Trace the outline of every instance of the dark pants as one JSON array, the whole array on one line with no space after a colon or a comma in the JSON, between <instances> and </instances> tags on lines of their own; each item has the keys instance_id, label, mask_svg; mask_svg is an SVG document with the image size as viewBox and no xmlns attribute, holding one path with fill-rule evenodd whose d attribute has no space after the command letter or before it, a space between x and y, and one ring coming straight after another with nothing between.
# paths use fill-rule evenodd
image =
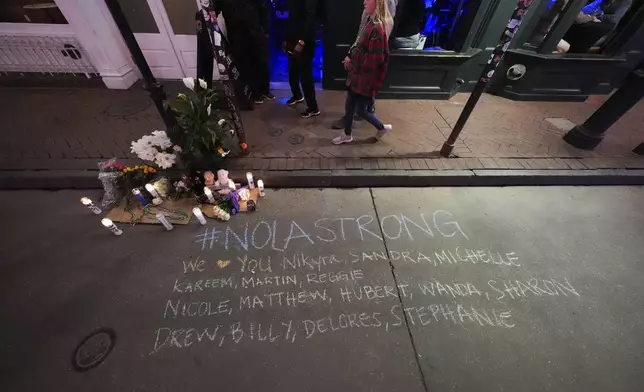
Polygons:
<instances>
[{"instance_id":1,"label":"dark pants","mask_svg":"<svg viewBox=\"0 0 644 392\"><path fill-rule=\"evenodd\" d=\"M252 48L249 50L247 45L237 46L233 52L233 58L236 62L241 76L247 83L253 96L256 98L269 94L270 77L269 64L269 52L268 39L265 35L263 31L251 31L246 34L247 41Z\"/></svg>"},{"instance_id":2,"label":"dark pants","mask_svg":"<svg viewBox=\"0 0 644 392\"><path fill-rule=\"evenodd\" d=\"M298 98L304 97L306 101L308 108L314 110L318 109L315 93L315 89L313 75L313 61L315 50L315 41L306 41L305 46L301 53L297 56L289 56L289 82L293 97Z\"/></svg>"},{"instance_id":3,"label":"dark pants","mask_svg":"<svg viewBox=\"0 0 644 392\"><path fill-rule=\"evenodd\" d=\"M270 76L269 63L268 48L264 50L262 47L262 52L255 57L255 65L251 73L249 86L253 94L258 98L270 94Z\"/></svg>"},{"instance_id":4,"label":"dark pants","mask_svg":"<svg viewBox=\"0 0 644 392\"><path fill-rule=\"evenodd\" d=\"M373 97L369 97L358 94L349 89L347 95L345 106L345 134L351 136L354 113L358 115L371 124L378 130L383 130L384 126L381 121L376 118L374 114L370 113L367 108L373 103Z\"/></svg>"},{"instance_id":5,"label":"dark pants","mask_svg":"<svg viewBox=\"0 0 644 392\"><path fill-rule=\"evenodd\" d=\"M566 33L563 38L565 40L570 44L570 49L568 53L585 53L600 39L611 31L616 25L602 22L598 23L594 22L589 22L582 24L573 24Z\"/></svg>"},{"instance_id":6,"label":"dark pants","mask_svg":"<svg viewBox=\"0 0 644 392\"><path fill-rule=\"evenodd\" d=\"M262 63L254 70L254 74L250 83L249 83L251 90L253 94L256 98L260 98L269 94L270 92L270 76L269 72L268 61L266 63Z\"/></svg>"}]
</instances>

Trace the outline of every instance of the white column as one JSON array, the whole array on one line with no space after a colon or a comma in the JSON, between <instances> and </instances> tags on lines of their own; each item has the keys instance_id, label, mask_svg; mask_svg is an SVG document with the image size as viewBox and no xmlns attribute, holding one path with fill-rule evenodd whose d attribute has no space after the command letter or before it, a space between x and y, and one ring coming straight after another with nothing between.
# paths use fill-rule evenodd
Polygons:
<instances>
[{"instance_id":1,"label":"white column","mask_svg":"<svg viewBox=\"0 0 644 392\"><path fill-rule=\"evenodd\" d=\"M105 85L111 89L128 89L141 77L135 66L128 49L104 1L105 0L55 0L59 8L66 18L75 33L77 38L89 56L94 66L100 74Z\"/></svg>"}]
</instances>

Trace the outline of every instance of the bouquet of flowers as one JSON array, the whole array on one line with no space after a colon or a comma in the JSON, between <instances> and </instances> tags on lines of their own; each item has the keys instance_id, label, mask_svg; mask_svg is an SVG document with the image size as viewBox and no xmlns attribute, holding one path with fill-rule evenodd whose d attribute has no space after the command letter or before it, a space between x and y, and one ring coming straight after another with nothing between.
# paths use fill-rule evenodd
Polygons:
<instances>
[{"instance_id":1,"label":"bouquet of flowers","mask_svg":"<svg viewBox=\"0 0 644 392\"><path fill-rule=\"evenodd\" d=\"M120 200L122 193L119 184L122 178L122 171L124 167L121 163L117 162L115 157L107 161L98 163L99 171L98 177L102 184L104 192L101 202L102 207L106 208L110 208Z\"/></svg>"},{"instance_id":2,"label":"bouquet of flowers","mask_svg":"<svg viewBox=\"0 0 644 392\"><path fill-rule=\"evenodd\" d=\"M154 130L151 135L145 135L137 141L131 143L131 152L137 155L140 159L152 162L160 168L167 169L173 166L177 160L177 153L182 153L182 148L177 145L173 145L165 131Z\"/></svg>"},{"instance_id":3,"label":"bouquet of flowers","mask_svg":"<svg viewBox=\"0 0 644 392\"><path fill-rule=\"evenodd\" d=\"M134 166L130 166L122 168L122 185L125 192L127 204L129 207L133 195L132 190L136 188L142 188L153 179L156 174L156 170L154 167L147 165L138 165Z\"/></svg>"},{"instance_id":4,"label":"bouquet of flowers","mask_svg":"<svg viewBox=\"0 0 644 392\"><path fill-rule=\"evenodd\" d=\"M123 181L126 189L131 191L132 189L143 186L149 182L154 176L157 170L153 167L148 165L138 165L131 167L129 166L122 169L123 177Z\"/></svg>"}]
</instances>

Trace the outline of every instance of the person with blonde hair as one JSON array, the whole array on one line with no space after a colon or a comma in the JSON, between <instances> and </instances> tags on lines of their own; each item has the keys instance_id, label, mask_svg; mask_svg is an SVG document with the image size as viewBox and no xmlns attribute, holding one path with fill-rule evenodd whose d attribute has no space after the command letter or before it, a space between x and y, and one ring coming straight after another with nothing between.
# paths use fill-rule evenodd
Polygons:
<instances>
[{"instance_id":1,"label":"person with blonde hair","mask_svg":"<svg viewBox=\"0 0 644 392\"><path fill-rule=\"evenodd\" d=\"M361 36L363 30L369 20L369 15L363 10L361 18L361 22L355 39L353 43L350 48L349 54L351 49L357 45ZM397 7L399 0L386 0L387 6L391 15L392 20L396 17ZM344 117L332 122L332 129L343 129L345 122ZM375 101L373 98L368 106L368 110L371 114L375 112ZM350 60L349 55L348 53L342 63L346 65ZM356 116L355 119L357 121L362 119L358 116ZM393 28L395 25L395 20L392 26Z\"/></svg>"},{"instance_id":2,"label":"person with blonde hair","mask_svg":"<svg viewBox=\"0 0 644 392\"><path fill-rule=\"evenodd\" d=\"M383 84L389 59L389 51L388 38L393 26L393 19L385 0L363 0L365 12L369 17L368 21L362 30L357 45L353 46L349 54L349 60L344 63L348 72L347 81L348 91L345 105L344 126L344 134L333 139L333 144L341 144L353 141L352 134L352 129L354 113L358 114L377 129L376 138L380 139L384 134L392 129L391 124L384 124L366 109L367 107Z\"/></svg>"}]
</instances>

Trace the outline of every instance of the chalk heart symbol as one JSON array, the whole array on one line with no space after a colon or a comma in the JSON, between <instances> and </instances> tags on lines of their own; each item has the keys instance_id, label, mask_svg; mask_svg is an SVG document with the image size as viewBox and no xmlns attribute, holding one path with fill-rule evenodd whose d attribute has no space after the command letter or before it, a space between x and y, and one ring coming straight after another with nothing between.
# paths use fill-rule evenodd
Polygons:
<instances>
[{"instance_id":1,"label":"chalk heart symbol","mask_svg":"<svg viewBox=\"0 0 644 392\"><path fill-rule=\"evenodd\" d=\"M218 260L217 263L218 267L221 269L225 268L232 262L229 260Z\"/></svg>"}]
</instances>

